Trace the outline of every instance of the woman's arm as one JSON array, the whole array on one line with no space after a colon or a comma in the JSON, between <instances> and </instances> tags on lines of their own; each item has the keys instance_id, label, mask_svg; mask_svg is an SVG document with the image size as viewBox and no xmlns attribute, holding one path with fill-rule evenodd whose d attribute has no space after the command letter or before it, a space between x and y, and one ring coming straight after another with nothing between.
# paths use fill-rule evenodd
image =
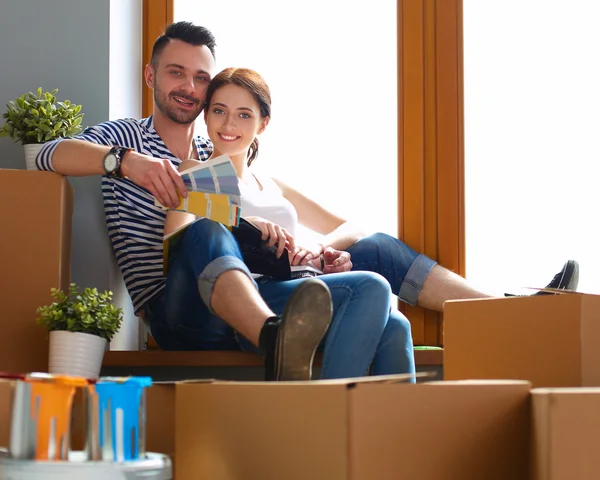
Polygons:
<instances>
[{"instance_id":1,"label":"woman's arm","mask_svg":"<svg viewBox=\"0 0 600 480\"><path fill-rule=\"evenodd\" d=\"M323 246L323 251L328 245L337 250L344 250L366 235L354 225L324 208L320 205L283 182L277 179L273 179L280 188L284 196L297 210L299 223L316 232L324 235Z\"/></svg>"},{"instance_id":2,"label":"woman's arm","mask_svg":"<svg viewBox=\"0 0 600 480\"><path fill-rule=\"evenodd\" d=\"M178 229L193 222L197 217L193 214L179 211L169 210L165 221L164 234L165 236ZM181 173L199 164L199 160L188 159L190 160L185 160L179 165L178 170Z\"/></svg>"}]
</instances>

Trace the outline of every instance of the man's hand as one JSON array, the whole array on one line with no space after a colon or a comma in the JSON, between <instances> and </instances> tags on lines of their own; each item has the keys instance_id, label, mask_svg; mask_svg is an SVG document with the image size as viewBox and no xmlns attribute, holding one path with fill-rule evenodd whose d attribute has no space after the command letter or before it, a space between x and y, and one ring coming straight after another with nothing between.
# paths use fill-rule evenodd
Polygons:
<instances>
[{"instance_id":1,"label":"man's hand","mask_svg":"<svg viewBox=\"0 0 600 480\"><path fill-rule=\"evenodd\" d=\"M350 271L353 265L351 261L351 257L349 252L337 250L331 247L326 247L323 252L324 264L323 273L337 273ZM321 269L320 258L317 258L310 261L317 268Z\"/></svg>"},{"instance_id":2,"label":"man's hand","mask_svg":"<svg viewBox=\"0 0 600 480\"><path fill-rule=\"evenodd\" d=\"M173 164L168 160L155 158L138 153L134 151L130 151L125 155L121 165L121 171L124 177L128 178L136 184L146 189L165 207L175 208L179 206L179 194L184 197L187 197L187 191L184 183L179 173Z\"/></svg>"}]
</instances>

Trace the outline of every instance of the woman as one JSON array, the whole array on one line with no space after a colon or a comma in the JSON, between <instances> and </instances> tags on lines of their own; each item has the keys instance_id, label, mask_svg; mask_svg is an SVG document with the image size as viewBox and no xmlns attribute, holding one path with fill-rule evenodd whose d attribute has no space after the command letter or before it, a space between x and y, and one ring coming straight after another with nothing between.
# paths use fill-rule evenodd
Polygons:
<instances>
[{"instance_id":1,"label":"woman","mask_svg":"<svg viewBox=\"0 0 600 480\"><path fill-rule=\"evenodd\" d=\"M217 75L208 87L204 112L209 135L214 145L213 157L226 153L231 157L239 177L242 196L242 214L263 231L263 238L268 238L271 245L277 244L279 255L289 246L291 265L300 265L310 262L325 273L333 273L347 270L376 272L385 277L393 293L406 303L442 312L444 302L453 299L485 298L490 296L472 287L460 276L440 266L427 256L419 254L397 239L386 234L378 233L366 237L347 222L281 181L269 178L250 168L258 153L258 137L268 125L271 113L270 89L260 75L251 70L229 68ZM578 264L573 260L569 260L546 288L576 290L578 281ZM299 223L324 236L321 244L295 246L295 227Z\"/></svg>"},{"instance_id":2,"label":"woman","mask_svg":"<svg viewBox=\"0 0 600 480\"><path fill-rule=\"evenodd\" d=\"M270 117L270 95L267 85L257 73L246 69L227 69L216 76L208 89L205 119L214 148L213 158L226 153L231 159L239 177L242 194L242 216L257 226L272 245L278 244L278 256L288 247L292 264L297 265L312 261L316 267L321 267L321 254L323 254L323 269L325 273L333 269L342 272L349 270L351 266L349 253L328 246L296 247L294 236L299 217L294 205L282 196L278 186L270 179L257 178L247 167L256 156L258 148L257 136L267 127ZM372 298L370 309L358 316L346 311L342 322L333 321L325 339L322 378L331 378L363 375L372 358L371 370L373 374L414 373L414 355L409 322L401 313L391 307L389 287L383 278L362 272L356 282L357 289ZM193 215L170 210L165 225L165 234L195 220ZM335 286L336 276L325 275L321 277L330 288L333 300L343 292ZM265 282L257 286L268 304L274 282ZM183 161L179 168L183 171L197 164L195 160ZM338 302L338 310L348 310L343 302ZM251 344L240 339L244 348L252 349ZM339 273L339 275L354 275L360 272ZM385 287L378 280L373 284L374 278L380 278ZM364 352L357 359L356 352Z\"/></svg>"}]
</instances>

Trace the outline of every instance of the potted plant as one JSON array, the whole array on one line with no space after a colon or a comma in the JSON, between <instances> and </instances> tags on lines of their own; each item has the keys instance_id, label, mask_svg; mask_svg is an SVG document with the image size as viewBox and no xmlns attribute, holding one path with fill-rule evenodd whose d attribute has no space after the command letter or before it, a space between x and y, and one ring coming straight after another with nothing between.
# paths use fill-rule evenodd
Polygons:
<instances>
[{"instance_id":1,"label":"potted plant","mask_svg":"<svg viewBox=\"0 0 600 480\"><path fill-rule=\"evenodd\" d=\"M35 170L35 159L43 144L54 139L70 137L79 133L83 130L81 124L83 116L81 112L82 106L71 104L69 100L58 102L55 95L59 89L48 92L43 92L41 86L35 94L31 92L25 94L6 105L7 111L2 115L6 121L0 129L0 137L7 136L24 146L27 169Z\"/></svg>"},{"instance_id":2,"label":"potted plant","mask_svg":"<svg viewBox=\"0 0 600 480\"><path fill-rule=\"evenodd\" d=\"M51 289L51 294L55 301L48 305L39 307L37 311L38 317L36 321L50 332L49 357L49 373L82 376L88 378L97 378L100 372L103 356L107 344L119 329L123 318L121 308L116 308L112 303L112 292L108 291L100 294L96 288L86 288L80 293L76 284L72 283L69 287L68 293L56 288Z\"/></svg>"}]
</instances>

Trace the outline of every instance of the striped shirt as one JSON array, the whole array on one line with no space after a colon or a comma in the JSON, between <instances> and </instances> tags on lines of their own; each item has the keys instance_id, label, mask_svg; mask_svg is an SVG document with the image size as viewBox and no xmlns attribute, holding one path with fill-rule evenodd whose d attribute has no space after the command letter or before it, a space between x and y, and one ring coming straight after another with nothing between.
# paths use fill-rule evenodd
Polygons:
<instances>
[{"instance_id":1,"label":"striped shirt","mask_svg":"<svg viewBox=\"0 0 600 480\"><path fill-rule=\"evenodd\" d=\"M147 190L135 184L128 179L111 178L104 175L102 179L102 190L107 228L116 259L130 296L136 313L152 298L164 289L166 278L163 274L163 239L166 211L155 205L155 199ZM88 128L81 134L73 138L108 146L121 146L131 148L142 154L158 158L169 159L177 167L182 161L171 153L153 127L152 116L142 120L126 119L105 122ZM52 155L61 140L45 143L36 160L37 168L41 170L54 171L52 164ZM212 142L198 135L195 139L200 161L208 159L212 152Z\"/></svg>"}]
</instances>

